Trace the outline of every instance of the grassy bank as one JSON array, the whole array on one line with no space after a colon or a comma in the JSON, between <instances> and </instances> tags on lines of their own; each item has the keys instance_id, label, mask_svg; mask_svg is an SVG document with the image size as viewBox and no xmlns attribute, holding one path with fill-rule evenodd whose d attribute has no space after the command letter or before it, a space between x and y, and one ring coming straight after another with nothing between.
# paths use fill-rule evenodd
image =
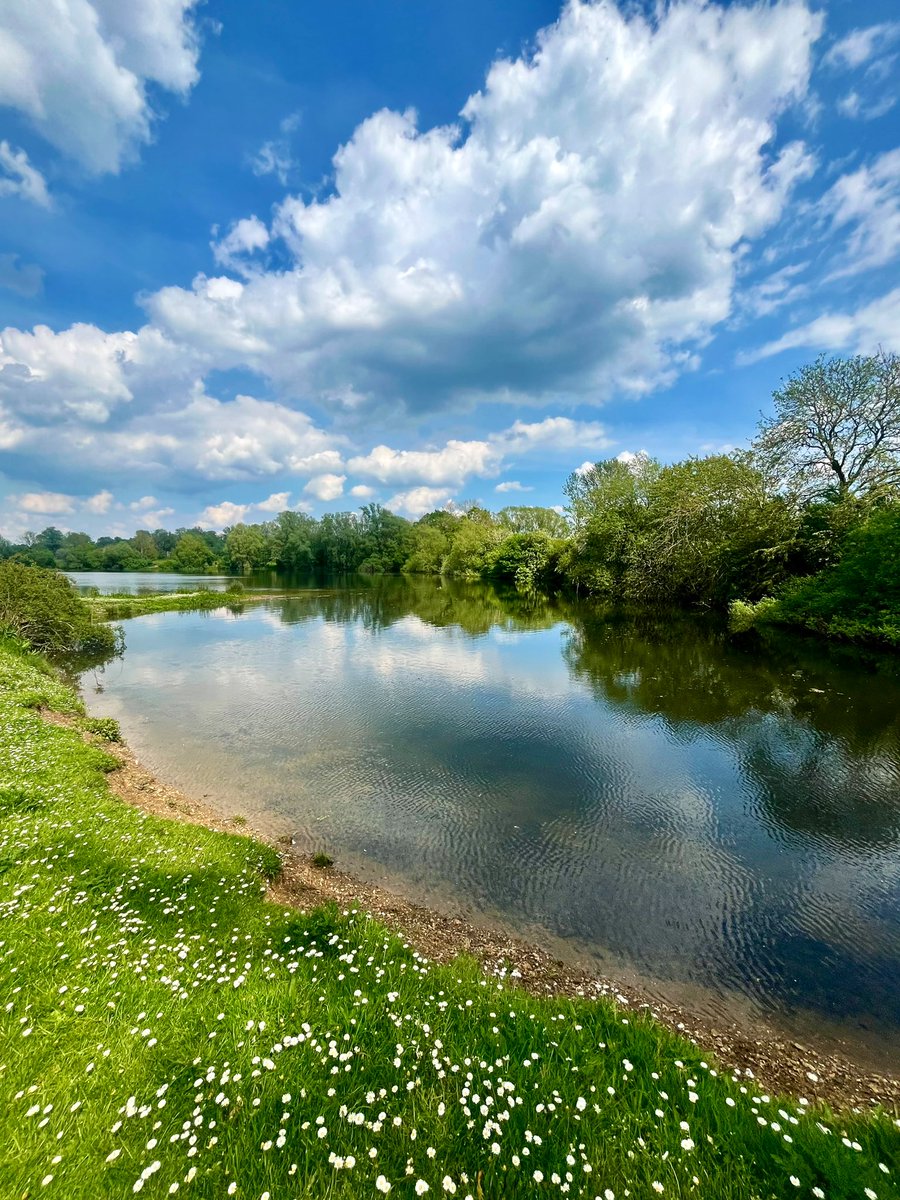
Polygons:
<instances>
[{"instance_id":1,"label":"grassy bank","mask_svg":"<svg viewBox=\"0 0 900 1200\"><path fill-rule=\"evenodd\" d=\"M239 605L271 598L272 593L247 593L242 589L228 592L200 589L188 591L162 592L143 595L116 593L84 597L95 618L103 620L119 620L157 613L177 611L208 611L228 605Z\"/></svg>"},{"instance_id":2,"label":"grassy bank","mask_svg":"<svg viewBox=\"0 0 900 1200\"><path fill-rule=\"evenodd\" d=\"M293 911L265 902L265 880L278 866L274 853L258 842L150 817L112 796L105 775L115 764L98 735L85 742L80 701L41 662L0 645L0 1103L5 1127L0 1160L0 1197L231 1196L259 1198L451 1195L489 1198L555 1195L609 1197L897 1197L900 1147L897 1121L883 1113L835 1116L799 1101L765 1096L751 1078L718 1074L702 1053L649 1019L597 1002L532 998L462 962L438 968L358 911ZM75 725L48 724L37 710L42 706L68 715Z\"/></svg>"}]
</instances>

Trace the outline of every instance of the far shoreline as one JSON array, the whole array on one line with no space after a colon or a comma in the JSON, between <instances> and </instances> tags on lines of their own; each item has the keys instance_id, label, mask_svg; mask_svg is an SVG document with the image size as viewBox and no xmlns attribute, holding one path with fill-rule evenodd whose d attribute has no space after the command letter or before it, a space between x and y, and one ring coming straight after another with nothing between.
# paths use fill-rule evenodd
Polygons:
<instances>
[{"instance_id":1,"label":"far shoreline","mask_svg":"<svg viewBox=\"0 0 900 1200\"><path fill-rule=\"evenodd\" d=\"M713 1053L722 1066L742 1073L760 1088L824 1102L836 1108L866 1109L879 1104L896 1114L900 1111L900 1072L876 1070L828 1041L809 1036L805 1045L767 1021L750 1019L743 1023L713 1021L656 995L652 996L632 981L607 976L563 960L538 943L466 916L447 914L337 867L314 867L311 857L293 850L293 838L276 837L245 818L235 819L207 798L199 800L166 783L145 766L125 741L106 746L122 765L107 776L111 791L125 802L148 813L230 834L245 834L276 848L283 868L269 886L269 898L276 903L307 910L329 903L358 908L407 939L418 951L434 961L447 962L461 955L476 959L487 973L498 974L535 995L614 999L626 1009L649 1011L660 1023ZM71 719L44 710L45 720L71 726Z\"/></svg>"}]
</instances>

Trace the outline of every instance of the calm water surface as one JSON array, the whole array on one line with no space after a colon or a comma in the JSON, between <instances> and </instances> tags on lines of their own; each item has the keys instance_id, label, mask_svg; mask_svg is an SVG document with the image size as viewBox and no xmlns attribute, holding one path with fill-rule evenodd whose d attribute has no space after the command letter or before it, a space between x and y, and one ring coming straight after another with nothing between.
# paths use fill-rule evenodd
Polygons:
<instances>
[{"instance_id":1,"label":"calm water surface","mask_svg":"<svg viewBox=\"0 0 900 1200\"><path fill-rule=\"evenodd\" d=\"M120 593L137 594L159 592L166 592L204 587L214 591L224 590L233 580L232 576L199 575L158 572L132 572L76 571L66 573L79 589L96 588L101 594Z\"/></svg>"},{"instance_id":2,"label":"calm water surface","mask_svg":"<svg viewBox=\"0 0 900 1200\"><path fill-rule=\"evenodd\" d=\"M295 835L302 846L326 848L343 863L428 899L493 917L525 933L543 932L610 969L630 969L717 1015L734 1016L742 1006L825 1027L898 1059L900 1024L900 660L836 652L804 639L738 646L713 625L676 619L605 617L586 606L534 604L500 598L491 588L422 581L378 580L323 590L310 589L240 611L154 615L127 622L125 659L82 679L92 712L119 717L129 741L148 764L180 787Z\"/></svg>"}]
</instances>

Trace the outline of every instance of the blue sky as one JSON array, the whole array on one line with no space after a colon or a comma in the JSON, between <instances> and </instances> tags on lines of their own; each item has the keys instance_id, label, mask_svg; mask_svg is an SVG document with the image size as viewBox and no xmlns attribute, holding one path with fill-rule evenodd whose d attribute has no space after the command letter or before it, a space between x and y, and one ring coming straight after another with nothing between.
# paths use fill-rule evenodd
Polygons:
<instances>
[{"instance_id":1,"label":"blue sky","mask_svg":"<svg viewBox=\"0 0 900 1200\"><path fill-rule=\"evenodd\" d=\"M294 507L317 513L379 500L412 517L451 500L559 504L565 474L585 461L644 449L666 460L745 444L779 380L822 351L843 354L900 347L900 22L894 0L754 4L550 4L527 0L445 6L363 0L326 5L178 0L60 0L57 9L0 0L0 528L7 537L50 524L97 533L198 523L217 528Z\"/></svg>"}]
</instances>

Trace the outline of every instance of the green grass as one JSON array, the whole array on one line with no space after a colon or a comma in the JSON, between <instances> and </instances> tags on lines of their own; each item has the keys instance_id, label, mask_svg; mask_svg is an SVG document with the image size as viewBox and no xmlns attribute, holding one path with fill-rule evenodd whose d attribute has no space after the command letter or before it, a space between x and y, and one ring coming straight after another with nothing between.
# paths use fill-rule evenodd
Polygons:
<instances>
[{"instance_id":1,"label":"green grass","mask_svg":"<svg viewBox=\"0 0 900 1200\"><path fill-rule=\"evenodd\" d=\"M176 611L205 611L226 607L242 607L249 603L271 600L283 594L276 592L246 592L241 584L224 591L212 591L207 589L183 590L137 595L126 593L114 593L84 597L96 619L107 620L119 620L157 613Z\"/></svg>"},{"instance_id":2,"label":"green grass","mask_svg":"<svg viewBox=\"0 0 900 1200\"><path fill-rule=\"evenodd\" d=\"M106 620L118 620L156 613L175 611L200 611L221 608L227 604L244 603L250 598L242 593L238 599L226 593L202 589L193 591L162 592L144 595L117 593L85 597L96 617Z\"/></svg>"},{"instance_id":3,"label":"green grass","mask_svg":"<svg viewBox=\"0 0 900 1200\"><path fill-rule=\"evenodd\" d=\"M646 1017L599 1002L532 998L465 961L436 967L361 912L332 909L303 913L265 902L265 879L279 866L274 851L250 839L157 819L119 802L107 789L108 754L73 730L43 722L38 704L79 716L78 698L34 658L0 646L0 1112L0 1198L223 1197L378 1197L389 1182L393 1197L445 1196L711 1197L720 1200L793 1196L897 1198L898 1126L887 1113L835 1115L764 1094L751 1077L716 1073L712 1060Z\"/></svg>"}]
</instances>

